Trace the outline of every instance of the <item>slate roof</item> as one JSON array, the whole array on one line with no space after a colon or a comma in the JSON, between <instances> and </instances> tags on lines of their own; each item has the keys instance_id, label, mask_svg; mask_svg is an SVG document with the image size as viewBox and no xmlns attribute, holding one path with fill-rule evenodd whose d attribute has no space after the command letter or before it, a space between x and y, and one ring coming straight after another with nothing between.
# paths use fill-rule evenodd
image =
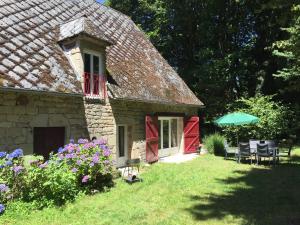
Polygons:
<instances>
[{"instance_id":1,"label":"slate roof","mask_svg":"<svg viewBox=\"0 0 300 225\"><path fill-rule=\"evenodd\" d=\"M94 36L114 44L107 48L107 68L113 80L108 86L110 98L127 99L164 103L198 105L203 105L177 74L162 57L151 43L130 18L119 12L100 4L93 0L0 0L0 87L9 88L77 94L82 94L81 84L58 42L64 38L79 32L93 33ZM70 22L76 20L81 22L79 26L63 34L59 31L62 26L70 27Z\"/></svg>"},{"instance_id":2,"label":"slate roof","mask_svg":"<svg viewBox=\"0 0 300 225\"><path fill-rule=\"evenodd\" d=\"M61 41L66 39L71 38L80 34L85 34L94 38L96 38L106 42L109 44L113 44L114 42L95 26L93 22L89 20L86 16L84 16L71 21L61 25L59 28L59 37L58 41Z\"/></svg>"}]
</instances>

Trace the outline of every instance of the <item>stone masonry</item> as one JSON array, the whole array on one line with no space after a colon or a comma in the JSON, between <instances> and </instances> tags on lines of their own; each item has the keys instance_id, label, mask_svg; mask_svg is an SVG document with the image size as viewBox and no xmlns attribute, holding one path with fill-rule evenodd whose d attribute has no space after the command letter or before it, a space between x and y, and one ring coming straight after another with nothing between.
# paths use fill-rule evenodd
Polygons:
<instances>
[{"instance_id":1,"label":"stone masonry","mask_svg":"<svg viewBox=\"0 0 300 225\"><path fill-rule=\"evenodd\" d=\"M82 138L102 137L107 139L109 145L112 149L114 157L116 157L116 126L121 124L128 126L128 152L129 157L135 158L139 157L145 160L145 115L160 112L171 112L184 113L187 115L197 115L197 108L182 106L175 106L157 104L151 103L135 102L120 100L109 100L105 103L100 101L86 99L81 96L62 96L46 93L34 93L0 92L0 150L10 151L16 148L22 148L26 154L33 154L33 127L59 127L64 126L66 130L65 142L67 143L71 138L77 139Z\"/></svg>"}]
</instances>

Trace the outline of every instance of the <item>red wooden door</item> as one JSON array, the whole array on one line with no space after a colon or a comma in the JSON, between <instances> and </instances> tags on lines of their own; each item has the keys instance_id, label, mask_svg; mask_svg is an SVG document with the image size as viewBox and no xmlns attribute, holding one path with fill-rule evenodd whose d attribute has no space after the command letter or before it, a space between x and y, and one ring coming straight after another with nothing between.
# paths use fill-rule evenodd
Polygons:
<instances>
[{"instance_id":1,"label":"red wooden door","mask_svg":"<svg viewBox=\"0 0 300 225\"><path fill-rule=\"evenodd\" d=\"M59 148L64 146L65 136L65 128L63 127L35 127L34 130L34 154L41 155L45 158L43 159L48 159L49 157L50 152L56 152Z\"/></svg>"},{"instance_id":2,"label":"red wooden door","mask_svg":"<svg viewBox=\"0 0 300 225\"><path fill-rule=\"evenodd\" d=\"M185 119L184 128L184 153L195 153L199 147L200 142L199 121L199 117L195 116Z\"/></svg>"},{"instance_id":3,"label":"red wooden door","mask_svg":"<svg viewBox=\"0 0 300 225\"><path fill-rule=\"evenodd\" d=\"M158 146L159 142L158 125L158 118L157 116L151 117L153 116L146 116L145 127L146 125L146 161L150 163L152 163L158 161Z\"/></svg>"}]
</instances>

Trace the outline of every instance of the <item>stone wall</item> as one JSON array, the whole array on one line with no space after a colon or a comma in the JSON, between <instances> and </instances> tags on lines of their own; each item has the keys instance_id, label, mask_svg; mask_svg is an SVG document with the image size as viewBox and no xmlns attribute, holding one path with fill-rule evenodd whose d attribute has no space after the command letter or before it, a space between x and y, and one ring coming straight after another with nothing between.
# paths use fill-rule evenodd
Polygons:
<instances>
[{"instance_id":1,"label":"stone wall","mask_svg":"<svg viewBox=\"0 0 300 225\"><path fill-rule=\"evenodd\" d=\"M146 155L145 128L145 116L148 114L153 114L158 112L163 113L185 113L185 115L198 115L198 109L196 108L181 106L175 106L147 103L138 102L122 101L111 100L111 105L112 113L114 117L115 127L119 124L124 124L128 126L128 149L129 157L134 158L142 157L142 161L146 159ZM114 136L110 143L116 143L115 136ZM113 146L115 151L116 151L115 145Z\"/></svg>"},{"instance_id":2,"label":"stone wall","mask_svg":"<svg viewBox=\"0 0 300 225\"><path fill-rule=\"evenodd\" d=\"M5 92L0 92L0 151L10 151L16 148L22 148L27 155L33 153L33 127L65 127L66 132L65 141L67 143L71 137L75 139L88 136L84 107L82 97L59 96L40 93L27 93Z\"/></svg>"},{"instance_id":3,"label":"stone wall","mask_svg":"<svg viewBox=\"0 0 300 225\"><path fill-rule=\"evenodd\" d=\"M76 139L81 138L103 137L107 139L109 145L113 151L114 158L116 158L116 133L117 125L128 125L128 156L134 158L140 157L145 161L145 115L160 112L169 112L184 113L187 115L197 115L197 108L186 107L182 106L173 106L156 104L125 101L110 100L105 103L103 101L87 99L81 97L63 96L59 96L43 93L30 93L0 92L0 150L9 151L18 148L22 148L26 154L33 154L33 127L60 127L64 126L66 129L66 134L65 141L66 143L72 138Z\"/></svg>"}]
</instances>

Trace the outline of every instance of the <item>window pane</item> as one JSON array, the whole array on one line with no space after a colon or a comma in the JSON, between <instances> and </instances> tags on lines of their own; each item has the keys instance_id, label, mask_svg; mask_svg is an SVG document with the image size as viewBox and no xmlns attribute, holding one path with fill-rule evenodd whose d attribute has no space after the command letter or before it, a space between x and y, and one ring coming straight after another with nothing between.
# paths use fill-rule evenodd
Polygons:
<instances>
[{"instance_id":1,"label":"window pane","mask_svg":"<svg viewBox=\"0 0 300 225\"><path fill-rule=\"evenodd\" d=\"M118 135L119 133L118 137L119 135L118 140L119 138L118 142L119 156L120 157L124 157L125 155L125 127L123 126L119 126L118 129Z\"/></svg>"},{"instance_id":2,"label":"window pane","mask_svg":"<svg viewBox=\"0 0 300 225\"><path fill-rule=\"evenodd\" d=\"M159 149L162 149L161 140L161 126L162 122L160 119L158 122L158 130L159 144Z\"/></svg>"},{"instance_id":3,"label":"window pane","mask_svg":"<svg viewBox=\"0 0 300 225\"><path fill-rule=\"evenodd\" d=\"M99 57L97 56L93 56L93 73L96 74L100 74L99 65Z\"/></svg>"},{"instance_id":4,"label":"window pane","mask_svg":"<svg viewBox=\"0 0 300 225\"><path fill-rule=\"evenodd\" d=\"M178 140L177 131L177 119L172 119L171 122L171 147L176 147L178 146L178 142L177 138Z\"/></svg>"},{"instance_id":5,"label":"window pane","mask_svg":"<svg viewBox=\"0 0 300 225\"><path fill-rule=\"evenodd\" d=\"M91 71L91 59L90 54L84 54L84 72L90 73Z\"/></svg>"},{"instance_id":6,"label":"window pane","mask_svg":"<svg viewBox=\"0 0 300 225\"><path fill-rule=\"evenodd\" d=\"M169 148L169 121L167 120L163 120L163 148Z\"/></svg>"}]
</instances>

